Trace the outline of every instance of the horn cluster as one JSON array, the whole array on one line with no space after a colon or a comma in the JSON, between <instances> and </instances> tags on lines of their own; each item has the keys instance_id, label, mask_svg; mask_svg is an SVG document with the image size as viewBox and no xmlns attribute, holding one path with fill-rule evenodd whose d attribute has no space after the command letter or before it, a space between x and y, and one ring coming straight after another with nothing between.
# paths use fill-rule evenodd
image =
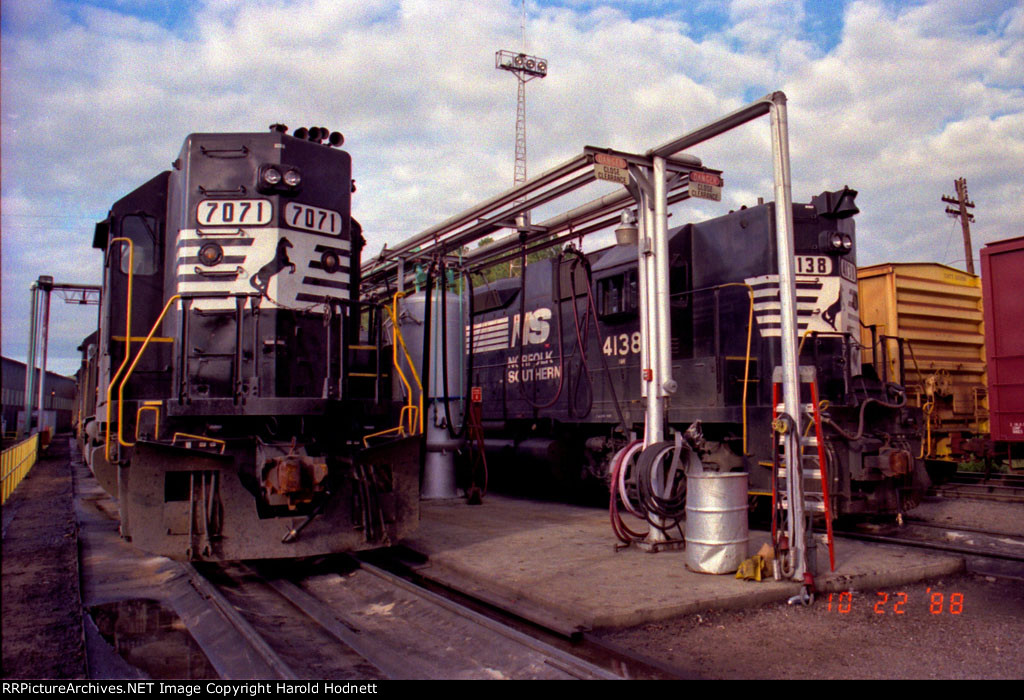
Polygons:
<instances>
[{"instance_id":1,"label":"horn cluster","mask_svg":"<svg viewBox=\"0 0 1024 700\"><path fill-rule=\"evenodd\" d=\"M314 126L309 128L303 127L298 128L293 132L292 136L299 139L308 140L320 144L326 141L326 145L333 147L340 147L344 142L344 137L341 133L336 131L332 132L325 127ZM283 124L276 123L270 126L270 131L276 131L280 133L287 133L288 127Z\"/></svg>"}]
</instances>

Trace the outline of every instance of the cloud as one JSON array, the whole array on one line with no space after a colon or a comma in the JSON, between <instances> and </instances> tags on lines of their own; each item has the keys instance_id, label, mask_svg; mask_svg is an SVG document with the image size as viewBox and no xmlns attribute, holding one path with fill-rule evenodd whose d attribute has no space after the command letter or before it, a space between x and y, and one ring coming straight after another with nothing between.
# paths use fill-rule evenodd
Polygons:
<instances>
[{"instance_id":1,"label":"cloud","mask_svg":"<svg viewBox=\"0 0 1024 700\"><path fill-rule=\"evenodd\" d=\"M366 228L371 255L387 240L394 243L508 187L512 181L516 88L512 75L493 69L495 50L519 48L520 3L500 0L380 0L349 4L326 0L209 0L199 4L13 0L2 4L3 338L5 355L24 357L28 286L39 274L67 275L85 283L99 279L100 254L90 248L93 222L104 217L111 203L170 165L188 132L261 130L271 123L326 126L345 133L358 184L353 210ZM528 51L550 60L550 75L527 85L529 172L534 175L591 145L643 151L708 122L773 89L788 94L795 199L847 184L859 190L860 263L942 256L951 230L939 197L951 192L953 178L966 176L976 205L975 246L1010 235L1021 218L1024 129L1024 7L1012 1L902 3L851 1L832 17L818 3L733 1L727 5L530 0L527 25ZM708 164L725 170L724 202L677 206L672 223L712 216L771 194L770 145L766 118L692 150ZM94 320L79 310L53 352L69 357Z\"/></svg>"}]
</instances>

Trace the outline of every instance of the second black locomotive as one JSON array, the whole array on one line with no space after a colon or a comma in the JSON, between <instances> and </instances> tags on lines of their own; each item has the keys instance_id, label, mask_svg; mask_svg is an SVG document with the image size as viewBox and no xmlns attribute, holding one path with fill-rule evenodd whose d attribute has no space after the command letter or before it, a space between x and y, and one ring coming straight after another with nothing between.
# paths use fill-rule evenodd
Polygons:
<instances>
[{"instance_id":1,"label":"second black locomotive","mask_svg":"<svg viewBox=\"0 0 1024 700\"><path fill-rule=\"evenodd\" d=\"M473 307L473 385L483 388L483 414L491 456L530 481L543 480L565 492L584 480L607 478L611 459L643 425L641 334L637 245L634 241L585 255L573 251L525 266L525 278L500 280L477 289ZM672 377L678 385L666 408L666 427L686 434L707 470L748 471L752 493L766 495L772 492L774 371L781 363L781 329L774 203L769 202L669 231ZM836 514L898 513L913 506L929 483L920 455L921 413L906 406L902 385L861 362L854 220L856 191L844 188L793 206L797 313L801 344L800 365L814 369L832 513Z\"/></svg>"}]
</instances>

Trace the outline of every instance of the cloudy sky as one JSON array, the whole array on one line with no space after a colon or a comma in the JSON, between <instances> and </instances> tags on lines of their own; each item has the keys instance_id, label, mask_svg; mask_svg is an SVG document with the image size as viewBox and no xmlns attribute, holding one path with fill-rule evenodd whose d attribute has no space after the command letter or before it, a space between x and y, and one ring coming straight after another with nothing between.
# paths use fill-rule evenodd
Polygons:
<instances>
[{"instance_id":1,"label":"cloudy sky","mask_svg":"<svg viewBox=\"0 0 1024 700\"><path fill-rule=\"evenodd\" d=\"M496 49L522 49L520 0L79 0L5 0L0 7L0 122L2 133L2 353L25 360L30 282L46 273L60 282L99 283L101 254L91 248L92 227L116 200L170 165L187 133L203 131L263 131L269 124L320 125L344 132L359 186L353 206L374 254L385 241L396 242L512 185L516 80L493 66ZM1018 0L889 1L527 0L526 51L549 59L549 76L528 86L529 171L533 175L578 153L585 144L640 151L681 135L776 89L788 94L794 201L846 185L858 189L860 264L918 260L965 266L959 224L945 215L940 196L954 194L953 179L966 176L977 219L971 230L976 252L984 243L1024 234L1024 4ZM766 118L691 151L726 173L722 203L686 204L674 209L672 224L711 217L772 194L769 131ZM54 303L51 321L50 368L73 373L77 345L95 324L94 309Z\"/></svg>"}]
</instances>

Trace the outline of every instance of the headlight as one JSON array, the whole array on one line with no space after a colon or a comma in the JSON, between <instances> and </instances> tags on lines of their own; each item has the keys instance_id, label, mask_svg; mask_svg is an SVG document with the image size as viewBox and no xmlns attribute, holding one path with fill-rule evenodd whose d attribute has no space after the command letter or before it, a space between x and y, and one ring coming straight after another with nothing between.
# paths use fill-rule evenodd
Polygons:
<instances>
[{"instance_id":1,"label":"headlight","mask_svg":"<svg viewBox=\"0 0 1024 700\"><path fill-rule=\"evenodd\" d=\"M301 186L302 180L300 169L295 166L284 163L265 163L260 166L257 176L257 190L266 194L273 194L291 196L297 194Z\"/></svg>"},{"instance_id":2,"label":"headlight","mask_svg":"<svg viewBox=\"0 0 1024 700\"><path fill-rule=\"evenodd\" d=\"M832 230L820 231L818 242L818 250L823 253L844 255L850 252L853 247L853 240L851 235L842 231Z\"/></svg>"},{"instance_id":3,"label":"headlight","mask_svg":"<svg viewBox=\"0 0 1024 700\"><path fill-rule=\"evenodd\" d=\"M268 168L264 170L262 177L263 181L268 185L273 186L281 182L282 176L278 170L274 168Z\"/></svg>"},{"instance_id":4,"label":"headlight","mask_svg":"<svg viewBox=\"0 0 1024 700\"><path fill-rule=\"evenodd\" d=\"M325 251L321 257L321 264L324 270L329 273L334 273L340 268L340 261L337 253L330 251Z\"/></svg>"},{"instance_id":5,"label":"headlight","mask_svg":"<svg viewBox=\"0 0 1024 700\"><path fill-rule=\"evenodd\" d=\"M223 258L223 250L219 244L210 242L203 245L200 249L198 253L199 262L203 265L209 267L215 266L221 262Z\"/></svg>"}]
</instances>

